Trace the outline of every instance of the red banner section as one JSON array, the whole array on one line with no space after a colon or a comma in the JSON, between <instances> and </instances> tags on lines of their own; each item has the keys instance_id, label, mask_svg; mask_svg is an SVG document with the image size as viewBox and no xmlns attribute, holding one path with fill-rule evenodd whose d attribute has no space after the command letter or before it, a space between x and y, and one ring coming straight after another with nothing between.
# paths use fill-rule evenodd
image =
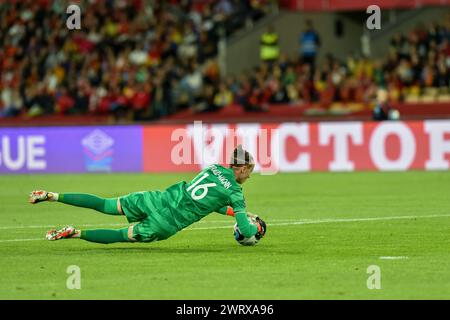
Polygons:
<instances>
[{"instance_id":1,"label":"red banner section","mask_svg":"<svg viewBox=\"0 0 450 320\"><path fill-rule=\"evenodd\" d=\"M450 0L380 0L376 1L372 0L361 0L357 1L347 0L325 0L321 1L313 0L280 0L280 6L293 10L310 11L326 11L349 10L364 10L372 5L377 5L382 9L405 8L412 8L411 9L424 6L433 6L450 5Z\"/></svg>"},{"instance_id":2,"label":"red banner section","mask_svg":"<svg viewBox=\"0 0 450 320\"><path fill-rule=\"evenodd\" d=\"M240 143L255 156L257 162L255 170L263 173L317 171L355 171L360 170L387 171L391 170L400 171L415 169L426 170L450 170L450 120L431 120L414 122L338 122L262 124L203 124L198 122L189 125L167 126L152 126L144 127L143 147L144 172L164 172L197 171L213 163L225 164L234 147Z\"/></svg>"}]
</instances>

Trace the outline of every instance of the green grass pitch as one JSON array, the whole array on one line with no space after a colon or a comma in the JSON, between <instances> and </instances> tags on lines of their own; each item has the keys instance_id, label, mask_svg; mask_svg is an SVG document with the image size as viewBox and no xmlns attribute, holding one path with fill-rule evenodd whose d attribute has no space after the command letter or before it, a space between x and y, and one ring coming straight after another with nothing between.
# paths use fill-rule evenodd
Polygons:
<instances>
[{"instance_id":1,"label":"green grass pitch","mask_svg":"<svg viewBox=\"0 0 450 320\"><path fill-rule=\"evenodd\" d=\"M268 224L267 236L255 247L244 247L236 243L232 236L233 218L214 213L165 241L150 243L101 245L78 240L46 241L44 237L46 230L68 224L83 228L117 228L126 225L125 218L100 214L94 211L55 203L27 204L28 191L39 188L59 192L85 192L113 198L134 191L161 189L181 180L193 178L193 174L103 174L81 175L12 175L0 177L1 198L0 207L0 299L301 299L450 299L450 172L422 172L390 173L362 172L358 173L325 173L279 174L271 176L255 175L243 186L249 211L259 214ZM66 283L68 278L67 267L77 265L81 272L81 289L68 290ZM368 289L368 266L379 266L381 274L380 289ZM380 259L380 257L405 257L401 259Z\"/></svg>"}]
</instances>

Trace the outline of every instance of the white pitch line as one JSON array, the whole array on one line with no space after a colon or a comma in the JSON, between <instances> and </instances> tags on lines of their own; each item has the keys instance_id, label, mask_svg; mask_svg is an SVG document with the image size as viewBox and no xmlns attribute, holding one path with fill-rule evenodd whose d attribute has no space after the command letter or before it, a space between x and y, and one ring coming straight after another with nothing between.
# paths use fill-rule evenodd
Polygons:
<instances>
[{"instance_id":1,"label":"white pitch line","mask_svg":"<svg viewBox=\"0 0 450 320\"><path fill-rule=\"evenodd\" d=\"M14 239L4 240L0 240L0 242L17 242L30 241L45 240L44 238L34 238L32 239Z\"/></svg>"},{"instance_id":2,"label":"white pitch line","mask_svg":"<svg viewBox=\"0 0 450 320\"><path fill-rule=\"evenodd\" d=\"M296 221L281 223L268 223L269 227L277 226L298 225L311 224L332 223L355 222L376 221L397 220L418 219L435 218L450 217L450 213L445 215L436 215L414 216L401 216L385 217L363 218L352 218L332 219L310 220L300 221ZM226 229L230 228L231 224L226 226L208 227L202 227L198 228L192 227L182 230L183 231L203 230ZM34 239L22 239L0 240L0 243L5 242L31 241L44 240L44 238ZM123 225L125 224L116 224L116 226ZM99 225L100 226L108 226L104 224ZM86 226L96 226L94 225L83 225ZM37 226L30 226L33 227L39 227Z\"/></svg>"},{"instance_id":3,"label":"white pitch line","mask_svg":"<svg viewBox=\"0 0 450 320\"><path fill-rule=\"evenodd\" d=\"M55 228L55 225L25 225L17 226L0 226L0 230L24 229L38 229L51 228ZM105 223L101 224L77 224L77 226L84 227L96 227L109 226L113 227L118 226L124 226L129 225L129 224L125 222L123 223L113 223L109 224ZM209 221L199 221L195 223L199 224L198 223L206 224L210 223L225 224L229 224L230 222L231 221L221 220L213 220ZM271 222L296 222L299 220L285 219L274 219L276 220L271 220ZM309 222L309 219L304 220Z\"/></svg>"},{"instance_id":4,"label":"white pitch line","mask_svg":"<svg viewBox=\"0 0 450 320\"><path fill-rule=\"evenodd\" d=\"M389 220L417 219L426 218L431 218L450 217L450 213L445 215L437 215L415 216L401 216L385 217L363 218L353 218L331 219L309 220L299 221L295 221L283 223L267 223L270 227L275 226L297 225L312 224L330 223L351 222L376 221ZM229 228L228 227L214 227L194 228L190 228L185 230L201 230L216 229Z\"/></svg>"},{"instance_id":5,"label":"white pitch line","mask_svg":"<svg viewBox=\"0 0 450 320\"><path fill-rule=\"evenodd\" d=\"M379 259L384 260L396 260L409 259L409 257L405 256L381 256L383 257L379 257Z\"/></svg>"}]
</instances>

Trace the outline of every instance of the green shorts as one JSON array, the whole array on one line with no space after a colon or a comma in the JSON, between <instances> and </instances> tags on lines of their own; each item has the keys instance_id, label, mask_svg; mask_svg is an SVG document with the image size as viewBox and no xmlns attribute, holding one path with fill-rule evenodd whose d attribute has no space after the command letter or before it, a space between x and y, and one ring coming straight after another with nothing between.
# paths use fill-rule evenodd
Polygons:
<instances>
[{"instance_id":1,"label":"green shorts","mask_svg":"<svg viewBox=\"0 0 450 320\"><path fill-rule=\"evenodd\" d=\"M145 191L141 192L135 192L119 198L122 210L130 223L137 222L133 229L133 238L141 242L149 242L167 239L178 231L178 229L168 207L163 198L161 191Z\"/></svg>"}]
</instances>

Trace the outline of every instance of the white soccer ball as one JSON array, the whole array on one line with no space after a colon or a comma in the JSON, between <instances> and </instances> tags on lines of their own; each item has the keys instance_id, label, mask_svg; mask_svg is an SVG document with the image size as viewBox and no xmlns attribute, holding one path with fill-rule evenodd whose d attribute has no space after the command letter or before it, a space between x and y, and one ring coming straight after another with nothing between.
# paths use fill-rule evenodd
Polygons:
<instances>
[{"instance_id":1,"label":"white soccer ball","mask_svg":"<svg viewBox=\"0 0 450 320\"><path fill-rule=\"evenodd\" d=\"M244 236L240 231L238 227L238 226L237 222L234 226L234 237L237 242L242 245L246 246L250 246L254 245L259 242L259 238L258 240L255 236L253 236L249 238L244 237ZM252 224L256 225L256 220L250 217L248 217L249 222Z\"/></svg>"}]
</instances>

